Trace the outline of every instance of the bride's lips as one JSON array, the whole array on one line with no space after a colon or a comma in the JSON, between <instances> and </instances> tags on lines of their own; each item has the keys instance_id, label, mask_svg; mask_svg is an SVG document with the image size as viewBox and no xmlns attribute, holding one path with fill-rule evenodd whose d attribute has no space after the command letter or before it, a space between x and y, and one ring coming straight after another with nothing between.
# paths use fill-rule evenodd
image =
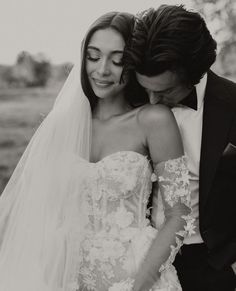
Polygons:
<instances>
[{"instance_id":1,"label":"bride's lips","mask_svg":"<svg viewBox=\"0 0 236 291\"><path fill-rule=\"evenodd\" d=\"M113 82L105 80L93 79L93 81L97 87L104 88L106 88L112 85L113 83Z\"/></svg>"}]
</instances>

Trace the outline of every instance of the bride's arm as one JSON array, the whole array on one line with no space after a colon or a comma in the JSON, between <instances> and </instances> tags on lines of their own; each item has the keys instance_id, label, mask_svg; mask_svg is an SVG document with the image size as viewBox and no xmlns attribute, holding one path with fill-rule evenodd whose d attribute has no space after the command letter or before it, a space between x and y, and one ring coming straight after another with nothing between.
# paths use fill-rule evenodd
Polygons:
<instances>
[{"instance_id":1,"label":"bride's arm","mask_svg":"<svg viewBox=\"0 0 236 291\"><path fill-rule=\"evenodd\" d=\"M161 271L168 267L172 262L182 243L183 238L192 230L191 224L193 221L190 214L190 195L187 164L184 156L182 143L177 125L172 113L165 107L158 105L159 106L147 107L144 112L140 114L140 126L145 130L147 143L154 166L155 173L156 173L165 211L165 223L154 240L138 272L135 277L134 290L139 291L149 290L158 279Z\"/></svg>"}]
</instances>

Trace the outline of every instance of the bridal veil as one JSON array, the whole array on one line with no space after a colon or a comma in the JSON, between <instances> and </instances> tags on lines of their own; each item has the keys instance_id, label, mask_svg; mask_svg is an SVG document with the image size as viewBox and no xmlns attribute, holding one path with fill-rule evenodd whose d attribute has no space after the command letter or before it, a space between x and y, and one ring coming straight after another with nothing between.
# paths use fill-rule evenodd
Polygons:
<instances>
[{"instance_id":1,"label":"bridal veil","mask_svg":"<svg viewBox=\"0 0 236 291\"><path fill-rule=\"evenodd\" d=\"M53 108L36 132L30 142L0 198L0 291L50 291L69 290L68 284L70 275L76 266L73 262L73 254L69 252L74 249L73 246L68 247L68 243L72 243L74 239L67 239L74 233L70 230L75 226L78 232L82 231L83 225L86 221L86 215L83 211L81 199L82 193L78 193L78 189L82 189L82 178L89 158L91 130L91 111L89 102L83 93L80 80L80 64L78 63L72 70L57 98Z\"/></svg>"}]
</instances>

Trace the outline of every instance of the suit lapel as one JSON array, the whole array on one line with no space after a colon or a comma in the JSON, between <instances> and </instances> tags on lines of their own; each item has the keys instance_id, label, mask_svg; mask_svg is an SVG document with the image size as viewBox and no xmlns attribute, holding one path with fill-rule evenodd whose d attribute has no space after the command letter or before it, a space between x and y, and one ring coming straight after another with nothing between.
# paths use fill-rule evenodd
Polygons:
<instances>
[{"instance_id":1,"label":"suit lapel","mask_svg":"<svg viewBox=\"0 0 236 291\"><path fill-rule=\"evenodd\" d=\"M203 121L202 137L201 154L200 162L199 191L199 203L200 213L204 210L214 176L220 158L225 147L227 143L227 137L230 124L231 118L229 107L227 103L222 100L227 93L227 92L220 84L221 79L212 72L209 72L208 77L204 102Z\"/></svg>"}]
</instances>

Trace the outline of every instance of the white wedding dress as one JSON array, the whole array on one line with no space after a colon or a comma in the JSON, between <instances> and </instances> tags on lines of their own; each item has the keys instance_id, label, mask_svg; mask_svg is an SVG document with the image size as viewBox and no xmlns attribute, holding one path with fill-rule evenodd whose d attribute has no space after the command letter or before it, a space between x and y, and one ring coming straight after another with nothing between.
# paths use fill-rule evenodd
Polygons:
<instances>
[{"instance_id":1,"label":"white wedding dress","mask_svg":"<svg viewBox=\"0 0 236 291\"><path fill-rule=\"evenodd\" d=\"M91 140L91 109L88 100L83 93L79 80L80 64L75 66L57 98L53 108L34 135L0 198L0 291L132 291L133 276L137 271L154 237L158 236L157 230L151 227L146 217L148 199L150 195L153 181L157 179L162 189L162 198L170 208L179 201L191 207L188 174L185 157L163 162L157 165L153 172L150 162L147 157L132 151L123 151L112 154L95 163L89 163ZM176 273L172 263L182 241L178 238L191 234L193 228L191 215L187 215L185 228L177 232L175 245L170 247L170 256L161 267L161 277L151 291L177 291L181 290Z\"/></svg>"},{"instance_id":2,"label":"white wedding dress","mask_svg":"<svg viewBox=\"0 0 236 291\"><path fill-rule=\"evenodd\" d=\"M148 201L152 187L152 183L157 177L153 172L149 160L144 156L134 151L121 151L110 155L95 163L88 163L88 170L84 180L84 206L88 215L88 219L83 238L79 248L75 252L73 256L77 262L76 271L72 277L68 290L73 291L125 291L132 290L132 278L143 259L153 239L159 233L150 224L146 218ZM160 182L164 181L168 184L166 188L165 199L173 204L181 197L187 202L189 193L186 187L187 170L183 157L166 162L158 164L156 171L163 174L158 178ZM161 277L151 290L173 291L182 290L177 277L175 269L171 263L181 243L177 239L177 247L173 247L170 257L162 267ZM72 236L72 245L76 245L76 230ZM181 235L185 235L188 231L183 231ZM77 234L81 239L81 233ZM192 218L188 217L190 222Z\"/></svg>"}]
</instances>

